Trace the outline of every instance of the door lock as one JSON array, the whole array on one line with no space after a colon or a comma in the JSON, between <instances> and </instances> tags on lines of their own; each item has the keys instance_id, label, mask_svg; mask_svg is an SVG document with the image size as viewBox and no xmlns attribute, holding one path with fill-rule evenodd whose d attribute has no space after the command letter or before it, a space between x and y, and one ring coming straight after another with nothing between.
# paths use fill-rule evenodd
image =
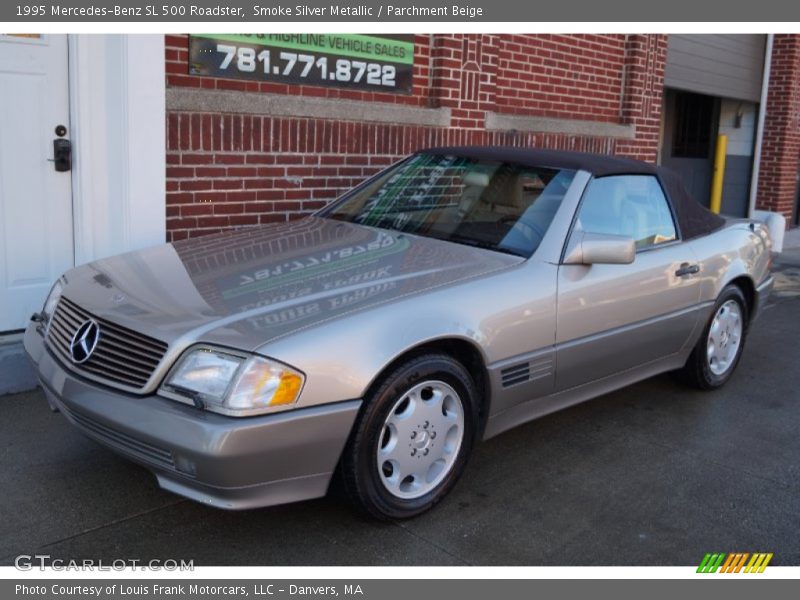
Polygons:
<instances>
[{"instance_id":1,"label":"door lock","mask_svg":"<svg viewBox=\"0 0 800 600\"><path fill-rule=\"evenodd\" d=\"M53 139L53 159L51 159L57 172L66 172L71 170L72 166L72 148L70 140L61 138Z\"/></svg>"}]
</instances>

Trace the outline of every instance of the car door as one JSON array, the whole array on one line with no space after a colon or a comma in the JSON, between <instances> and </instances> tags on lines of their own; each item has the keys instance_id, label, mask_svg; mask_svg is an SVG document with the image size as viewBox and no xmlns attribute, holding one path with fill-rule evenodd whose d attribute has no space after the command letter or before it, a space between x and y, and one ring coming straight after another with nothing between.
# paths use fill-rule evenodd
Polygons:
<instances>
[{"instance_id":1,"label":"car door","mask_svg":"<svg viewBox=\"0 0 800 600\"><path fill-rule=\"evenodd\" d=\"M682 243L673 214L657 177L649 175L626 175L594 178L586 188L570 235L582 232L620 235L634 238L637 249L633 264L559 265L558 276L556 350L556 389L563 390L597 380L678 352L688 340L696 323L700 293L699 278L696 273L697 261L689 245Z\"/></svg>"}]
</instances>

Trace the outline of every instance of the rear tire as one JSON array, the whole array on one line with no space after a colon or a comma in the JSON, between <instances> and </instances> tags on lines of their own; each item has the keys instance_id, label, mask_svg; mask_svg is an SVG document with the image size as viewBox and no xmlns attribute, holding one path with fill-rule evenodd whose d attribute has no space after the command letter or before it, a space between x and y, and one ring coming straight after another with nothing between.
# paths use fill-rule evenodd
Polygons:
<instances>
[{"instance_id":1,"label":"rear tire","mask_svg":"<svg viewBox=\"0 0 800 600\"><path fill-rule=\"evenodd\" d=\"M686 383L702 390L718 389L730 379L738 364L743 350L748 329L749 307L742 290L737 285L728 285L719 296L702 334L685 365L679 374Z\"/></svg>"},{"instance_id":2,"label":"rear tire","mask_svg":"<svg viewBox=\"0 0 800 600\"><path fill-rule=\"evenodd\" d=\"M447 355L436 353L427 353L413 357L394 368L382 378L364 400L362 410L343 453L340 468L343 487L350 499L373 517L380 519L403 519L413 517L430 509L449 493L464 469L476 435L478 392L473 380L462 364Z\"/></svg>"}]
</instances>

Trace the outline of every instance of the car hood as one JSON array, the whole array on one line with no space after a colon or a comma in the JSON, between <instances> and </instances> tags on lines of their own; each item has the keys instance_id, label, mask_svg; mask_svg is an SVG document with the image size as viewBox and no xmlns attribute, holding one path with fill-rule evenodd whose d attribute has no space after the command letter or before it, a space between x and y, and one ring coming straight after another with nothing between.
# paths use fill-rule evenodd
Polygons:
<instances>
[{"instance_id":1,"label":"car hood","mask_svg":"<svg viewBox=\"0 0 800 600\"><path fill-rule=\"evenodd\" d=\"M309 216L303 220L191 239L99 260L67 272L64 295L94 315L181 347L199 341L252 350L277 338L350 313L474 277L478 277L521 262L521 258L434 239Z\"/></svg>"}]
</instances>

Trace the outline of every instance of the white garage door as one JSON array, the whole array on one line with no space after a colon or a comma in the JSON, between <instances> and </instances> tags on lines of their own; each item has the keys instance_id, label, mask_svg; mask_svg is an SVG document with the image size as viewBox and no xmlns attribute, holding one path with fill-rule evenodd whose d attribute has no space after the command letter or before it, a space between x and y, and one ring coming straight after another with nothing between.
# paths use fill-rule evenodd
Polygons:
<instances>
[{"instance_id":1,"label":"white garage door","mask_svg":"<svg viewBox=\"0 0 800 600\"><path fill-rule=\"evenodd\" d=\"M665 85L670 88L735 99L759 102L760 98L766 38L764 34L670 34L668 38L668 51L665 75Z\"/></svg>"}]
</instances>

